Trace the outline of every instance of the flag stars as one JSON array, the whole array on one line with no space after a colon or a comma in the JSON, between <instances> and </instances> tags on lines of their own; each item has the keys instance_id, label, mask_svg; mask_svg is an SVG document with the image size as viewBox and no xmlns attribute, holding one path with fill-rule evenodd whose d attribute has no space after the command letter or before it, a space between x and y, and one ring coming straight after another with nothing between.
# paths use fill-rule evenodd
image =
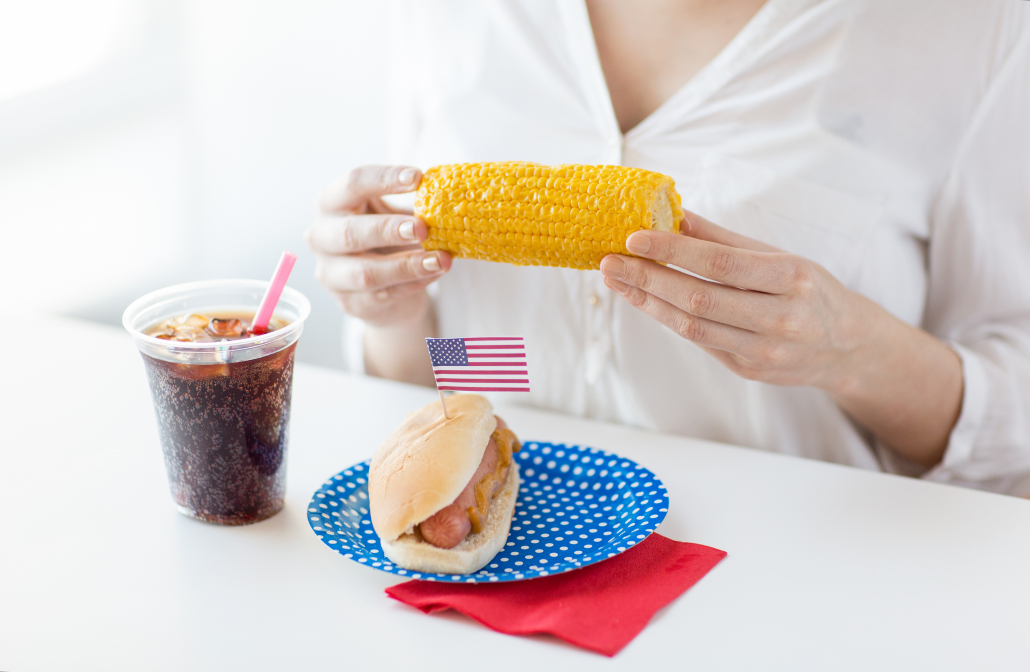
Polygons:
<instances>
[{"instance_id":1,"label":"flag stars","mask_svg":"<svg viewBox=\"0 0 1030 672\"><path fill-rule=\"evenodd\" d=\"M468 362L467 353L463 339L440 339L428 338L426 339L433 366L467 366Z\"/></svg>"}]
</instances>

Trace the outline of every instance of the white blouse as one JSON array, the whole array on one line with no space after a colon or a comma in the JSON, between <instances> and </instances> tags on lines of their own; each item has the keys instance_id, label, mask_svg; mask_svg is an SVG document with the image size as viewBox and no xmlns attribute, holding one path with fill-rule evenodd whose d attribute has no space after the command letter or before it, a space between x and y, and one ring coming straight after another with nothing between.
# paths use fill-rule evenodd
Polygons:
<instances>
[{"instance_id":1,"label":"white blouse","mask_svg":"<svg viewBox=\"0 0 1030 672\"><path fill-rule=\"evenodd\" d=\"M925 473L888 451L817 388L772 386L739 378L703 352L606 289L600 273L460 260L438 284L436 306L441 336L525 335L533 393L495 399L644 428L1015 494L1030 493L1030 3L1009 0L770 0L723 52L644 121L624 135L620 132L596 51L586 8L581 0L415 1L399 5L395 13L393 131L396 161L424 167L451 162L518 160L551 163L625 164L672 175L687 209L723 226L820 263L851 289L867 296L901 319L946 340L962 357L965 384L962 409L942 463ZM352 348L351 361L360 366L360 350Z\"/></svg>"}]
</instances>

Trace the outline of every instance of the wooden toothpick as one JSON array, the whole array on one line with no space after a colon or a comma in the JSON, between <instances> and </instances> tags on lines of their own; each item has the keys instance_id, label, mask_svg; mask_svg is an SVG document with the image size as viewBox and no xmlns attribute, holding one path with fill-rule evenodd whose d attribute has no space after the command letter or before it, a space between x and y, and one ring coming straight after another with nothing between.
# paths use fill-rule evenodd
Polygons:
<instances>
[{"instance_id":1,"label":"wooden toothpick","mask_svg":"<svg viewBox=\"0 0 1030 672\"><path fill-rule=\"evenodd\" d=\"M445 419L450 419L448 414L444 395L442 390L438 390Z\"/></svg>"}]
</instances>

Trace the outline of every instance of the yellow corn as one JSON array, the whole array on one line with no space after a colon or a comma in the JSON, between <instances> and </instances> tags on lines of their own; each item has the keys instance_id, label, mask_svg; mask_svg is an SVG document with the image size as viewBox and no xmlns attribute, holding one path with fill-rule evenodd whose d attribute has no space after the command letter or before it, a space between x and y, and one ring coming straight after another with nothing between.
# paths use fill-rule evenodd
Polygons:
<instances>
[{"instance_id":1,"label":"yellow corn","mask_svg":"<svg viewBox=\"0 0 1030 672\"><path fill-rule=\"evenodd\" d=\"M680 198L670 177L643 169L615 166L565 165L547 166L522 162L447 164L426 170L415 199L415 214L426 222L429 236L422 246L428 250L445 250L453 256L516 264L598 269L601 259L609 253L628 254L624 242L630 234L643 228L677 232L683 215Z\"/></svg>"}]
</instances>

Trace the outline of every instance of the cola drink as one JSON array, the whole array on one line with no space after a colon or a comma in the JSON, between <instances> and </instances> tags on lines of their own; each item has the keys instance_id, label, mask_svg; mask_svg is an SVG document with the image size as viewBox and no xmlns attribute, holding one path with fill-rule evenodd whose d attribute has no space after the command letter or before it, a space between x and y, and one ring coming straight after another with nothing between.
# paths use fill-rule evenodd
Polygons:
<instances>
[{"instance_id":1,"label":"cola drink","mask_svg":"<svg viewBox=\"0 0 1030 672\"><path fill-rule=\"evenodd\" d=\"M173 499L193 517L221 524L245 524L265 519L282 509L285 491L285 463L295 344L270 355L242 362L213 364L187 364L167 362L144 354ZM158 339L182 342L217 342L239 340L251 336L248 317L222 314L218 318L189 314L162 321L146 331ZM282 325L270 323L269 332Z\"/></svg>"},{"instance_id":2,"label":"cola drink","mask_svg":"<svg viewBox=\"0 0 1030 672\"><path fill-rule=\"evenodd\" d=\"M133 332L143 357L158 422L159 433L171 494L180 512L198 519L217 524L240 525L267 519L282 509L285 499L286 469L294 358L300 323L307 314L306 300L297 292L295 297L284 294L279 304L290 298L305 305L291 316L277 313L264 334L251 333L250 321L255 309L194 309L142 323L146 312L138 306L129 331Z\"/></svg>"}]
</instances>

